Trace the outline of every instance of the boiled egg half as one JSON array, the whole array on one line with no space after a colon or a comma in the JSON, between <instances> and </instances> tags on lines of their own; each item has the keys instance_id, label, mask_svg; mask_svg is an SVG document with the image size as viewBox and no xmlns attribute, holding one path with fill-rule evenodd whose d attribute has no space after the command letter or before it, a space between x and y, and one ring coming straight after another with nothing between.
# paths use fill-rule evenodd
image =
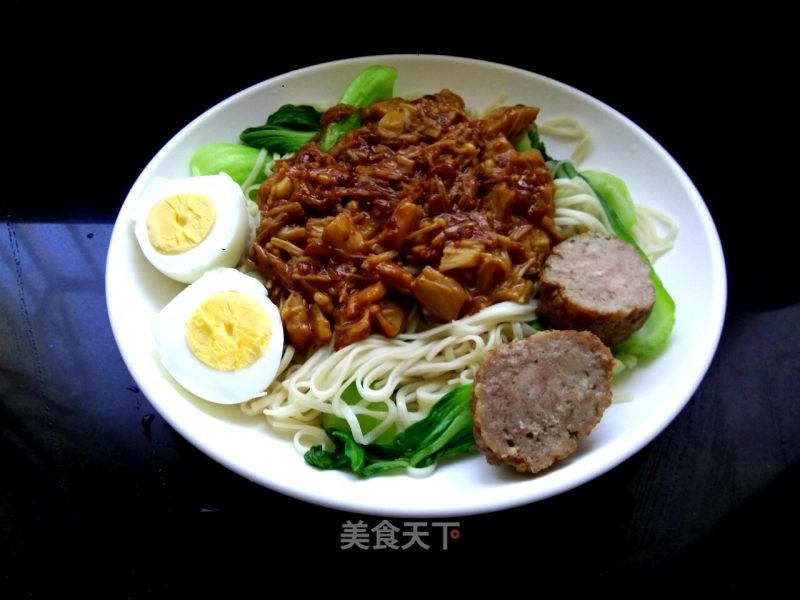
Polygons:
<instances>
[{"instance_id":1,"label":"boiled egg half","mask_svg":"<svg viewBox=\"0 0 800 600\"><path fill-rule=\"evenodd\" d=\"M215 175L173 179L155 177L143 190L133 215L134 233L145 256L154 267L172 279L186 283L194 281L210 268L236 266L240 260L247 244L250 227L246 200L239 186L226 173Z\"/></svg>"},{"instance_id":2,"label":"boiled egg half","mask_svg":"<svg viewBox=\"0 0 800 600\"><path fill-rule=\"evenodd\" d=\"M180 385L201 398L215 403L230 404L243 402L262 393L275 377L281 360L283 345L283 328L278 309L268 298L267 291L261 282L233 268L216 268L210 270L178 294L156 317L153 324L153 331L160 359L165 368Z\"/></svg>"}]
</instances>

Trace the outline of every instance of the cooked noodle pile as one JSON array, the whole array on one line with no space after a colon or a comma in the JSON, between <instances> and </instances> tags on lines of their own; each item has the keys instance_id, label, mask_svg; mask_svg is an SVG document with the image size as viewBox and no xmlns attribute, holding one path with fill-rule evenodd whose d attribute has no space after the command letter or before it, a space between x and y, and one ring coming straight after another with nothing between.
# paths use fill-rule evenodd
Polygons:
<instances>
[{"instance_id":1,"label":"cooked noodle pile","mask_svg":"<svg viewBox=\"0 0 800 600\"><path fill-rule=\"evenodd\" d=\"M395 424L399 430L422 418L441 396L458 385L472 382L479 362L487 350L530 334L534 329L528 324L536 320L535 303L522 304L504 301L474 315L422 331L403 333L392 339L374 335L336 351L330 345L315 352L306 360L289 366L270 387L265 395L242 405L247 414L263 413L274 427L295 431L294 443L300 452L315 444L326 443L326 436L317 423L318 413L332 413L347 419L357 442L369 443ZM381 420L381 424L365 435L357 419L357 415L369 415ZM357 405L348 405L341 398L343 391L354 383L362 399ZM292 359L293 349L288 346L283 367ZM411 331L419 323L412 319ZM380 403L380 409L373 404Z\"/></svg>"}]
</instances>

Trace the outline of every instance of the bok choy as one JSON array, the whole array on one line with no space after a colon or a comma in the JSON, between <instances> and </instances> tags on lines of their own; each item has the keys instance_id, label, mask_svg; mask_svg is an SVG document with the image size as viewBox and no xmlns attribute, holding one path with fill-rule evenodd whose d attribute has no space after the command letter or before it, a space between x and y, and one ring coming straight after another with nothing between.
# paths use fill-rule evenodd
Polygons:
<instances>
[{"instance_id":1,"label":"bok choy","mask_svg":"<svg viewBox=\"0 0 800 600\"><path fill-rule=\"evenodd\" d=\"M360 444L355 441L348 427L325 429L335 446L334 450L326 451L320 446L313 446L304 456L306 463L321 469L348 469L360 477L367 477L395 469L411 467L421 468L429 466L445 457L469 452L474 446L472 414L470 407L473 384L467 384L456 388L443 396L432 408L425 418L407 428L387 443Z\"/></svg>"},{"instance_id":2,"label":"bok choy","mask_svg":"<svg viewBox=\"0 0 800 600\"><path fill-rule=\"evenodd\" d=\"M397 71L394 67L375 65L362 70L349 85L338 103L353 106L356 111L337 122L331 123L321 132L321 112L312 106L285 104L269 116L265 124L245 129L239 137L243 144L215 143L206 145L197 150L191 158L190 166L193 175L208 175L226 172L241 185L255 166L259 149L265 149L271 154L283 155L295 152L317 135L321 133L320 147L324 150L329 150L343 134L360 126L361 120L359 110L368 108L375 102L392 98ZM254 183L262 181L264 177L260 176Z\"/></svg>"},{"instance_id":3,"label":"bok choy","mask_svg":"<svg viewBox=\"0 0 800 600\"><path fill-rule=\"evenodd\" d=\"M245 182L252 171L259 155L260 150L243 144L225 143L212 143L201 147L193 154L190 160L190 168L193 176L214 175L223 172L227 173L237 184L241 185ZM253 183L259 183L265 179L263 172Z\"/></svg>"},{"instance_id":4,"label":"bok choy","mask_svg":"<svg viewBox=\"0 0 800 600\"><path fill-rule=\"evenodd\" d=\"M368 108L374 103L392 98L397 72L395 67L376 65L367 68L360 72L348 87L342 96L339 103L362 109ZM359 113L355 112L338 122L329 124L323 132L320 147L325 151L330 150L342 135L359 127L361 122Z\"/></svg>"},{"instance_id":5,"label":"bok choy","mask_svg":"<svg viewBox=\"0 0 800 600\"><path fill-rule=\"evenodd\" d=\"M322 113L313 107L305 105L283 105L276 112L269 116L265 125L245 129L240 136L241 141L254 148L263 148L272 153L276 153L281 155L295 152L314 137L319 131Z\"/></svg>"}]
</instances>

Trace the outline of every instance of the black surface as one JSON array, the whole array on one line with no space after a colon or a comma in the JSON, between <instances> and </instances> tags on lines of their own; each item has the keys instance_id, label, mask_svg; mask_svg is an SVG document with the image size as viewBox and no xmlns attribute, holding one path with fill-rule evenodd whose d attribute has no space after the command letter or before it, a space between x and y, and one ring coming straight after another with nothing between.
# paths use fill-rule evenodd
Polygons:
<instances>
[{"instance_id":1,"label":"black surface","mask_svg":"<svg viewBox=\"0 0 800 600\"><path fill-rule=\"evenodd\" d=\"M63 597L73 592L111 598L180 597L190 589L247 588L261 595L276 593L275 582L287 579L297 591L316 587L365 589L370 574L384 577L380 589L420 585L419 573L434 573L444 587L457 588L479 574L501 575L503 596L530 596L549 587L559 591L658 592L762 590L789 582L796 557L800 415L797 369L800 352L800 295L794 258L775 196L795 186L781 181L765 131L745 124L781 115L781 93L763 71L770 57L754 57L746 23L727 29L710 22L664 23L648 22L638 28L592 28L591 18L575 31L576 44L557 30L548 35L492 39L462 31L400 42L361 37L288 50L285 41L253 34L247 21L223 17L217 29L179 29L143 18L127 28L113 26L130 15L95 15L105 26L76 28L51 16L46 25L16 4L5 25L48 49L35 59L20 45L8 44L5 142L13 151L2 160L0 267L0 597ZM300 503L239 478L196 450L170 428L137 389L115 346L105 312L104 262L113 221L130 185L152 155L191 118L238 90L286 70L335 58L385 52L424 52L471 56L507 63L551 76L588 92L629 116L663 144L696 183L720 229L729 271L729 306L720 347L707 375L691 402L662 435L621 466L580 488L536 504L496 514L457 518L460 537L445 550L431 538L431 550L341 550L339 537L347 520L381 521ZM723 35L710 44L703 35L711 29ZM287 578L294 568L305 574L299 579ZM271 33L283 22L273 14Z\"/></svg>"}]
</instances>

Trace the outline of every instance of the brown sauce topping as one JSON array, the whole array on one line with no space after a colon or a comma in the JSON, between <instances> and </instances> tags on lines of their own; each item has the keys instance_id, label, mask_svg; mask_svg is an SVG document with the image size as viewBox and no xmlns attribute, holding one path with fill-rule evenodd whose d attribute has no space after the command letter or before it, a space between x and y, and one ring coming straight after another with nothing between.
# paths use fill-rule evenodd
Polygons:
<instances>
[{"instance_id":1,"label":"brown sauce topping","mask_svg":"<svg viewBox=\"0 0 800 600\"><path fill-rule=\"evenodd\" d=\"M539 151L516 152L512 144L529 129L539 109L521 106L499 108L480 120L468 115L461 98L448 90L413 101L397 99L377 103L362 113L362 126L342 137L329 152L323 152L313 139L290 159L276 162L275 173L259 189L261 222L249 259L269 282L271 298L278 304L291 344L300 350L327 343L335 331L337 349L377 332L392 338L404 330L409 312L416 302L432 321L446 322L474 313L498 301L525 302L532 296L534 282L553 243L559 239L553 229L554 184ZM342 112L342 107L332 107L328 113Z\"/></svg>"}]
</instances>

